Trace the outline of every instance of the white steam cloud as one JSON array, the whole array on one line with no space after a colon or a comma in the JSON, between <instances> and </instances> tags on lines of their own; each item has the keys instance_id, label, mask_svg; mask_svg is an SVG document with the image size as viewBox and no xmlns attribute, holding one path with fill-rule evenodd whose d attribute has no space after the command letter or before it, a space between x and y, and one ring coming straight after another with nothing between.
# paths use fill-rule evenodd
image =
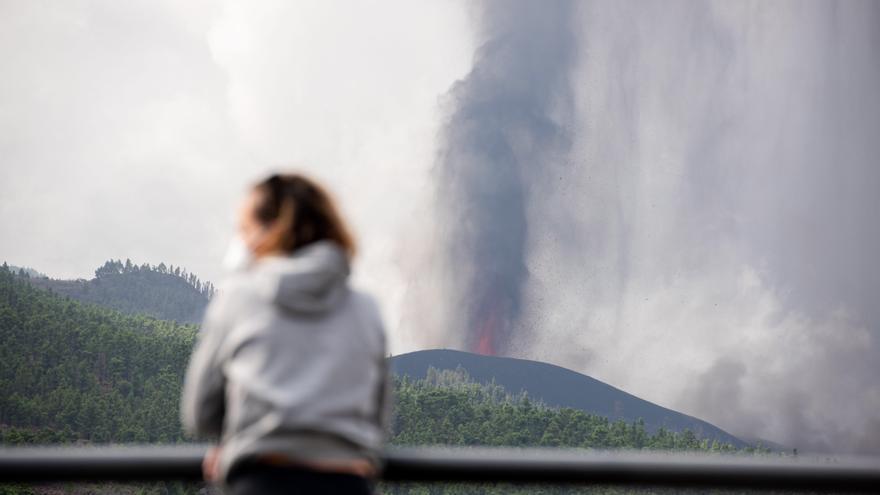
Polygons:
<instances>
[{"instance_id":1,"label":"white steam cloud","mask_svg":"<svg viewBox=\"0 0 880 495\"><path fill-rule=\"evenodd\" d=\"M880 452L880 313L875 297L880 291L880 267L874 254L880 251L880 158L880 57L880 7L875 3L841 2L643 2L594 2L583 5L580 14L579 63L572 81L578 105L572 168L547 174L555 182L552 191L537 185L530 204L528 266L533 283L526 286L532 335L517 343L518 353L577 368L641 396L695 414L745 437L762 437L806 450Z\"/></svg>"}]
</instances>

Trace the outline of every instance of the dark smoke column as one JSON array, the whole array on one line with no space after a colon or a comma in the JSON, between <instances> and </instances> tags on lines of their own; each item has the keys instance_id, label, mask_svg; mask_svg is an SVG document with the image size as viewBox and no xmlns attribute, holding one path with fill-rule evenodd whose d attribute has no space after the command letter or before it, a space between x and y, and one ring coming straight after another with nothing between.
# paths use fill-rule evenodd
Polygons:
<instances>
[{"instance_id":1,"label":"dark smoke column","mask_svg":"<svg viewBox=\"0 0 880 495\"><path fill-rule=\"evenodd\" d=\"M573 56L574 38L571 25L573 6L571 1L520 1L488 1L481 4L479 23L482 42L476 54L473 69L465 79L456 83L448 95L451 113L444 129L444 140L436 172L441 231L452 285L451 295L467 349L485 354L504 354L515 339L522 307L522 288L529 278L525 262L529 228L526 215L532 195L543 192L535 186L546 176L565 166L569 146L568 125L571 106L570 72Z\"/></svg>"}]
</instances>

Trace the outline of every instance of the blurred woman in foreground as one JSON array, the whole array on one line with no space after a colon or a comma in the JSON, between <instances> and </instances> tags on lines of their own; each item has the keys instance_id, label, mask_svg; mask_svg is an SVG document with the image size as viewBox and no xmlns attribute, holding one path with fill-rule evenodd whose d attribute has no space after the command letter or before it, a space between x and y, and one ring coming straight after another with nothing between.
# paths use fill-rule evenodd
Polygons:
<instances>
[{"instance_id":1,"label":"blurred woman in foreground","mask_svg":"<svg viewBox=\"0 0 880 495\"><path fill-rule=\"evenodd\" d=\"M240 208L237 268L210 302L186 376L182 400L182 419L185 430L191 435L220 438L219 445L204 458L205 479L224 483L231 493L289 493L291 489L304 493L370 493L371 480L377 472L388 408L388 390L384 329L374 300L348 286L349 265L356 248L351 235L330 197L318 184L299 175L274 175L252 187Z\"/></svg>"}]
</instances>

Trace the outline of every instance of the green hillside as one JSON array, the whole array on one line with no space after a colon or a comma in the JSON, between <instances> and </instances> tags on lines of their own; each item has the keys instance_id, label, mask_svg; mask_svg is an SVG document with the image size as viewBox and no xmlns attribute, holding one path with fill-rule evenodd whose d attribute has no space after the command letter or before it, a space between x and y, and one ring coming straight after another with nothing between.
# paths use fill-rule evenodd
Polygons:
<instances>
[{"instance_id":1,"label":"green hillside","mask_svg":"<svg viewBox=\"0 0 880 495\"><path fill-rule=\"evenodd\" d=\"M197 331L197 327L122 312L74 300L36 287L4 266L0 268L0 416L0 444L184 442L178 418L178 402L183 374ZM396 378L391 443L402 445L436 445L543 446L714 451L735 451L735 446L701 439L691 431L673 432L662 429L653 433L647 432L642 422L613 421L570 408L552 408L534 401L524 394L510 394L496 384L475 383L463 370L431 370L423 379ZM390 493L421 493L425 486L385 486ZM460 488L448 486L436 493L460 493Z\"/></svg>"},{"instance_id":2,"label":"green hillside","mask_svg":"<svg viewBox=\"0 0 880 495\"><path fill-rule=\"evenodd\" d=\"M178 416L178 401L183 373L196 335L196 326L178 324L141 315L131 315L64 297L36 288L4 267L0 269L0 336L5 344L0 349L0 428L3 443L98 442L174 442L182 440ZM602 448L718 449L733 450L731 445L701 440L692 431L673 432L662 429L649 435L642 422L615 421L570 408L554 408L532 401L525 394L513 395L498 385L476 383L462 370L432 370L426 378L413 380L406 377L395 379L396 406L393 414L392 443L405 444L560 446Z\"/></svg>"},{"instance_id":3,"label":"green hillside","mask_svg":"<svg viewBox=\"0 0 880 495\"><path fill-rule=\"evenodd\" d=\"M180 440L177 406L182 374L194 341L197 329L194 325L184 325L140 315L129 315L95 305L82 303L42 290L13 274L4 266L0 271L0 381L0 437L4 443L41 443L81 441L96 442L168 442Z\"/></svg>"}]
</instances>

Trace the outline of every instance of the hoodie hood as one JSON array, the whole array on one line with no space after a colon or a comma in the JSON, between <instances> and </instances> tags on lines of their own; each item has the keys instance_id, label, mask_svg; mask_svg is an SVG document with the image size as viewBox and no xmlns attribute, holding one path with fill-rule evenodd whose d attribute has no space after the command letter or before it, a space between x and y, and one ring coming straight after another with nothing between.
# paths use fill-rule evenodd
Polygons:
<instances>
[{"instance_id":1,"label":"hoodie hood","mask_svg":"<svg viewBox=\"0 0 880 495\"><path fill-rule=\"evenodd\" d=\"M274 289L270 296L275 303L290 311L301 313L323 313L340 305L345 299L349 291L347 281L350 270L347 258L341 247L331 241L319 241L303 247L288 256L273 256L260 261L255 268L270 279L265 287Z\"/></svg>"}]
</instances>

